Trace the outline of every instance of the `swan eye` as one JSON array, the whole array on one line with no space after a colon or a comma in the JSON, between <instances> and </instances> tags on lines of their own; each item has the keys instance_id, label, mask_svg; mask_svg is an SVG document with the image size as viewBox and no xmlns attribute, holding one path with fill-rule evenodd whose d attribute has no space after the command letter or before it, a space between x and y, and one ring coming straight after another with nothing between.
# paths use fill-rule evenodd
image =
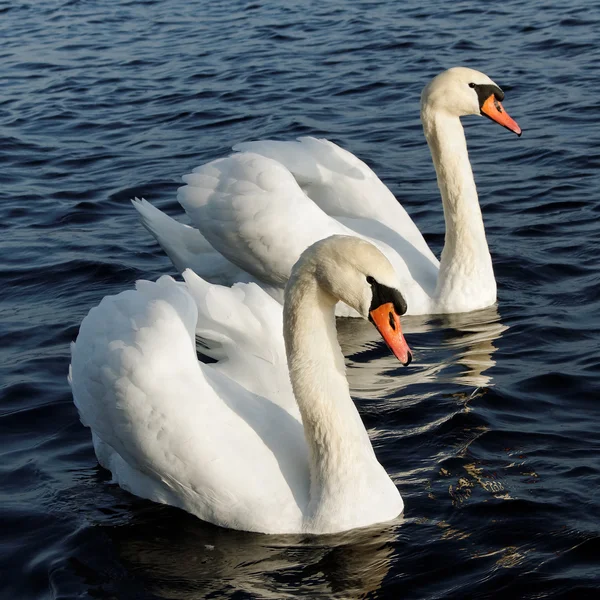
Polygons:
<instances>
[{"instance_id":1,"label":"swan eye","mask_svg":"<svg viewBox=\"0 0 600 600\"><path fill-rule=\"evenodd\" d=\"M367 284L368 282L371 286L372 285L376 282L374 278L371 276L367 276L366 278Z\"/></svg>"},{"instance_id":2,"label":"swan eye","mask_svg":"<svg viewBox=\"0 0 600 600\"><path fill-rule=\"evenodd\" d=\"M474 83L470 83L468 84L470 88L475 88L476 86L476 84Z\"/></svg>"}]
</instances>

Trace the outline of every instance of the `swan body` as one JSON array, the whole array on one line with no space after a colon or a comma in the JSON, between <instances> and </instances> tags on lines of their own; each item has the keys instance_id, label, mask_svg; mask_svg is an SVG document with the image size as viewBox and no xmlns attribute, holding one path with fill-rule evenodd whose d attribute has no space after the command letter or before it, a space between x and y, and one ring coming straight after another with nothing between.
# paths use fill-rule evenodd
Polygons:
<instances>
[{"instance_id":1,"label":"swan body","mask_svg":"<svg viewBox=\"0 0 600 600\"><path fill-rule=\"evenodd\" d=\"M362 421L349 395L343 356L336 338L334 307L341 299L363 317L370 317L402 362L409 363L410 354L401 333L398 315L407 309L392 266L374 246L353 236L333 236L308 247L292 270L283 307L253 282L226 288L206 282L189 270L184 272L184 284L165 276L156 282L140 281L134 290L107 297L84 318L73 350L69 379L82 422L90 428L97 457L121 487L137 495L186 510L200 518L225 527L267 533L325 533L342 531L392 519L403 511L402 498L375 455ZM214 364L200 363L196 354L195 335L203 336L204 352L218 361Z\"/></svg>"},{"instance_id":2,"label":"swan body","mask_svg":"<svg viewBox=\"0 0 600 600\"><path fill-rule=\"evenodd\" d=\"M356 235L375 244L389 259L397 273L408 303L408 314L447 313L472 311L491 305L496 301L496 283L460 116L472 114L484 114L520 135L521 130L502 108L503 92L488 76L471 69L456 67L439 74L424 89L421 100L421 119L434 164L444 209L446 239L440 262L434 256L417 227L389 190L366 164L350 153L329 141L306 137L293 141L260 141L237 144L234 155L207 163L182 178L186 185L179 189L178 198L196 229L178 223L143 201L133 201L144 224L158 240L178 269L189 266L208 279L225 283L249 278L267 287L270 294L280 301L293 265L305 248L319 239L335 234ZM337 315L357 315L340 304Z\"/></svg>"}]
</instances>

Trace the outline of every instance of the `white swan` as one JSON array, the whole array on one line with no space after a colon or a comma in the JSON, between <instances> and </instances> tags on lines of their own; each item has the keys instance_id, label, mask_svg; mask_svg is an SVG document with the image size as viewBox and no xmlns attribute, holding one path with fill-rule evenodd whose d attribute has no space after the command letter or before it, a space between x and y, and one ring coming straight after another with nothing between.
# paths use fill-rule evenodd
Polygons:
<instances>
[{"instance_id":1,"label":"white swan","mask_svg":"<svg viewBox=\"0 0 600 600\"><path fill-rule=\"evenodd\" d=\"M201 166L182 178L187 185L179 189L178 199L199 231L173 220L145 201L133 201L143 223L156 238L179 270L189 267L210 280L225 283L241 279L258 281L280 300L292 267L303 250L313 242L333 234L358 234L377 244L392 263L400 279L410 314L466 312L492 305L496 299L496 283L460 116L474 114L485 115L520 135L522 130L506 113L500 103L504 96L502 90L482 72L456 66L438 75L424 89L421 101L421 118L434 163L444 209L447 236L439 264L415 224L388 189L362 161L329 141L305 137L293 142L261 141L239 144L233 148L242 152Z\"/></svg>"},{"instance_id":2,"label":"white swan","mask_svg":"<svg viewBox=\"0 0 600 600\"><path fill-rule=\"evenodd\" d=\"M232 289L209 284L187 270L184 285L164 276L155 283L138 281L137 289L106 298L84 318L73 351L69 378L82 422L91 428L97 457L121 487L143 497L180 507L207 521L229 528L269 533L322 533L337 532L393 519L404 510L402 498L375 455L363 423L349 395L343 356L337 341L334 308L338 298L374 323L399 360L407 365L412 358L401 331L399 317L407 309L392 266L374 246L354 236L334 236L317 242L304 252L293 269L285 294L284 309L255 284L238 284ZM221 358L215 365L197 362L195 332L207 339L207 353ZM288 361L282 352L284 340Z\"/></svg>"}]
</instances>

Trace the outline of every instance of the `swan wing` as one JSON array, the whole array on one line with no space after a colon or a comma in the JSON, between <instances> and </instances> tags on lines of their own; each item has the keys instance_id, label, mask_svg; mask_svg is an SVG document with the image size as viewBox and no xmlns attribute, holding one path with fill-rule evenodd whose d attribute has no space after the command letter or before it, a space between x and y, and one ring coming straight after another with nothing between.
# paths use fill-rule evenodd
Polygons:
<instances>
[{"instance_id":1,"label":"swan wing","mask_svg":"<svg viewBox=\"0 0 600 600\"><path fill-rule=\"evenodd\" d=\"M236 284L231 288L210 284L189 270L183 273L188 291L195 301L199 316L196 333L203 347L202 352L217 360L213 367L252 392L269 398L287 411L299 421L301 420L290 382L283 333L283 310L281 304L269 296L256 284Z\"/></svg>"},{"instance_id":2,"label":"swan wing","mask_svg":"<svg viewBox=\"0 0 600 600\"><path fill-rule=\"evenodd\" d=\"M363 212L369 210L371 194L351 182L376 181L389 192L366 165L339 147L326 141L303 138L302 142L272 142L285 150L283 154L287 161L295 148L300 147L307 160L290 166L300 173L297 180L287 167L275 160L255 153L242 152L205 164L183 178L186 185L178 190L178 199L200 232L196 234L199 249L208 245L222 255L224 275L220 279L214 268L210 274L201 263L196 268L201 275L214 282L235 281L235 269L238 269L238 281L253 279L275 299L282 303L282 290L299 255L315 241L335 234L358 235L376 244L394 265L409 305L409 315L429 312L437 280L438 262L428 248L417 229L416 238L422 242L418 246L394 229L398 223L389 210L385 219L339 216L335 218L327 214L308 197L299 184L308 181L309 175L325 170L323 164L309 161L311 144L324 149L321 153L333 181L348 189L347 194L337 192L339 198L359 198ZM155 231L159 220L164 239L169 226L174 238L180 225L159 211L157 215L152 214ZM186 227L179 239L170 244L171 248L185 246L178 253L182 257L195 239ZM356 316L356 312L339 303L336 313L340 316ZM400 221L408 216L391 195L391 204L400 212ZM135 208L143 208L146 215L151 214L146 204ZM322 188L332 190L336 187L331 184ZM190 250L186 256L198 254Z\"/></svg>"},{"instance_id":3,"label":"swan wing","mask_svg":"<svg viewBox=\"0 0 600 600\"><path fill-rule=\"evenodd\" d=\"M389 189L378 177L369 166L353 154L328 140L309 137L302 137L295 141L281 141L265 140L242 143L235 145L233 150L253 152L277 160L290 171L306 194L328 214L337 217L378 221L393 230L425 256L435 258L417 227L408 214Z\"/></svg>"},{"instance_id":4,"label":"swan wing","mask_svg":"<svg viewBox=\"0 0 600 600\"><path fill-rule=\"evenodd\" d=\"M197 362L195 343L198 315L197 303L189 292L170 278L164 276L155 283L139 281L137 289L106 298L85 317L72 350L70 377L74 399L83 423L92 429L98 458L113 471L113 478L124 488L146 498L180 507L204 519L223 526L256 531L298 530L308 491L307 451L301 423L268 398L253 393L217 369Z\"/></svg>"},{"instance_id":5,"label":"swan wing","mask_svg":"<svg viewBox=\"0 0 600 600\"><path fill-rule=\"evenodd\" d=\"M233 263L268 285L283 287L289 277L292 267L304 250L316 241L334 234L350 233L345 227L325 213L306 196L288 169L276 161L253 153L239 153L226 158L213 161L195 169L192 173L183 177L185 184L178 192L178 199L196 226L212 246Z\"/></svg>"}]
</instances>

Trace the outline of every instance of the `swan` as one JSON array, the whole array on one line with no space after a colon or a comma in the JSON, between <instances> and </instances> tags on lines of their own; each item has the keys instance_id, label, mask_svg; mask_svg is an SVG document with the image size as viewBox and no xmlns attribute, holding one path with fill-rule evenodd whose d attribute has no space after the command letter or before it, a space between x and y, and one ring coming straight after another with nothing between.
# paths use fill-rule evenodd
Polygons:
<instances>
[{"instance_id":1,"label":"swan","mask_svg":"<svg viewBox=\"0 0 600 600\"><path fill-rule=\"evenodd\" d=\"M300 253L314 241L334 234L358 235L375 243L388 258L398 274L408 305L408 314L425 314L466 312L491 306L496 300L496 282L460 116L482 114L521 136L521 129L500 104L505 94L488 76L473 69L456 66L436 76L423 90L421 101L421 119L434 164L443 205L446 228L445 243L439 263L409 215L369 167L352 154L329 141L307 137L292 141L260 141L237 144L234 155L207 163L182 178L186 185L178 190L178 199L196 228L178 223L144 200L132 200L144 225L155 237L180 272L189 267L211 281L229 284L234 281L256 281L281 302L285 284ZM339 308L338 315L357 316L354 312Z\"/></svg>"},{"instance_id":2,"label":"swan","mask_svg":"<svg viewBox=\"0 0 600 600\"><path fill-rule=\"evenodd\" d=\"M285 290L283 307L254 283L236 284L232 289L208 283L189 270L184 272L184 284L164 275L157 282L139 281L135 289L104 298L84 319L72 351L69 380L82 423L90 428L99 463L112 472L114 482L136 495L184 509L202 519L227 528L266 533L334 533L391 520L404 510L400 493L377 459L364 426L350 397L343 356L337 340L334 308L340 299L373 323L402 364L409 364L412 356L401 331L399 316L407 310L393 266L375 246L355 236L333 236L316 242L303 252L293 269ZM221 358L211 365L197 361L195 334L203 334L206 353Z\"/></svg>"}]
</instances>

